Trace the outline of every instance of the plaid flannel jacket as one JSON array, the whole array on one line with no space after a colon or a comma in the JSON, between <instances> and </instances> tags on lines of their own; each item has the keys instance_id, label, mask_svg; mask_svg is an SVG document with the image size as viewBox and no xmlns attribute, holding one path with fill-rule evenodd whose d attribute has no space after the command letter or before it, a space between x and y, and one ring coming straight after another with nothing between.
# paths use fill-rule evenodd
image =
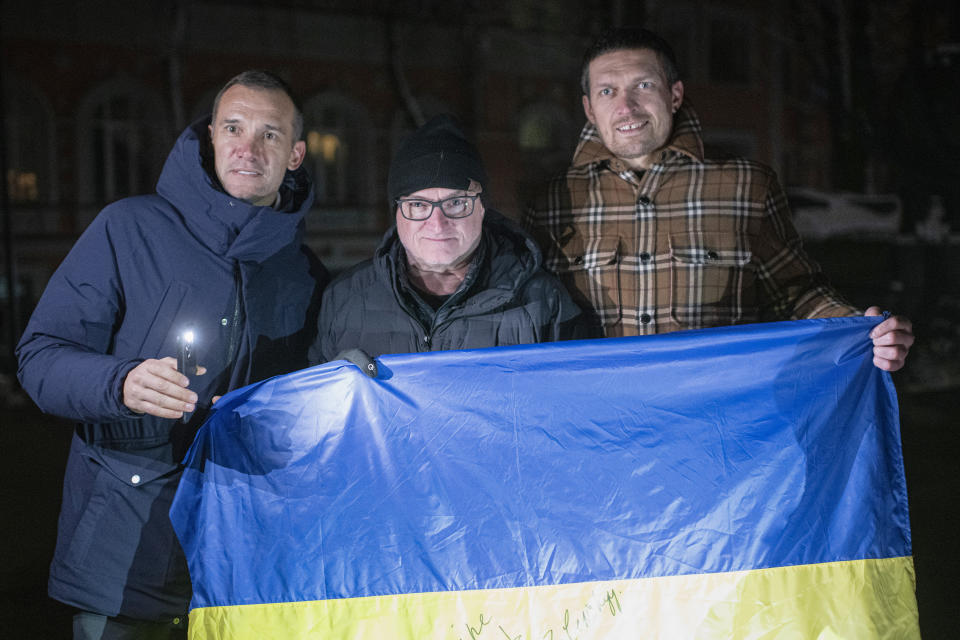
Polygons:
<instances>
[{"instance_id":1,"label":"plaid flannel jacket","mask_svg":"<svg viewBox=\"0 0 960 640\"><path fill-rule=\"evenodd\" d=\"M539 200L525 212L523 223L544 249L546 267L559 276L580 306L600 324L605 336L642 335L696 328L774 320L853 315L859 313L829 286L818 265L806 255L791 221L787 201L771 168L745 159L705 160L698 116L685 103L677 113L671 138L656 163L639 176L604 146L595 128L589 123L583 128L571 167L551 181Z\"/></svg>"}]
</instances>

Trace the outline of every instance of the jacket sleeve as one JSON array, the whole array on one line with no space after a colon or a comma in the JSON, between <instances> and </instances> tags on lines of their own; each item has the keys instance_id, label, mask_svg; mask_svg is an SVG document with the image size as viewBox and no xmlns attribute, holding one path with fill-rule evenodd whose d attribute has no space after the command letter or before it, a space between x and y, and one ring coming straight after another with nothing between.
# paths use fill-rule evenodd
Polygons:
<instances>
[{"instance_id":1,"label":"jacket sleeve","mask_svg":"<svg viewBox=\"0 0 960 640\"><path fill-rule=\"evenodd\" d=\"M770 174L767 185L762 221L755 231L756 241L750 244L760 266L758 272L765 299L761 305L761 314L774 319L800 319L860 315L859 311L848 303L830 284L818 264L805 253L799 235L792 224L788 202L774 174Z\"/></svg>"},{"instance_id":2,"label":"jacket sleeve","mask_svg":"<svg viewBox=\"0 0 960 640\"><path fill-rule=\"evenodd\" d=\"M340 351L337 347L335 335L336 331L337 315L334 308L337 304L335 297L336 286L328 286L324 292L319 313L316 337L308 352L308 365L312 366L330 361Z\"/></svg>"},{"instance_id":3,"label":"jacket sleeve","mask_svg":"<svg viewBox=\"0 0 960 640\"><path fill-rule=\"evenodd\" d=\"M136 359L123 359L110 355L115 329L123 317L122 286L113 245L108 234L104 213L100 214L79 239L50 280L16 348L18 363L18 377L23 387L44 412L86 422L105 422L137 416L121 403L122 384L128 372L141 361Z\"/></svg>"},{"instance_id":4,"label":"jacket sleeve","mask_svg":"<svg viewBox=\"0 0 960 640\"><path fill-rule=\"evenodd\" d=\"M557 278L545 270L541 275L543 282L543 294L553 299L549 307L553 311L548 324L542 332L542 342L594 338L602 335L598 329L593 327L586 316Z\"/></svg>"},{"instance_id":5,"label":"jacket sleeve","mask_svg":"<svg viewBox=\"0 0 960 640\"><path fill-rule=\"evenodd\" d=\"M527 203L521 212L520 225L533 239L542 252L544 266L549 273L557 273L562 254L559 237L564 228L570 228L569 224L565 226L560 222L562 212L571 210L572 206L569 189L563 176L557 176L550 180L531 202Z\"/></svg>"},{"instance_id":6,"label":"jacket sleeve","mask_svg":"<svg viewBox=\"0 0 960 640\"><path fill-rule=\"evenodd\" d=\"M318 363L312 356L315 346L319 344L320 336L318 332L320 325L319 314L321 307L323 293L330 281L330 275L327 269L313 251L304 244L300 251L308 258L310 278L314 284L304 321L304 327L289 339L294 346L293 350L277 363L275 370L266 374L271 376L298 370Z\"/></svg>"}]
</instances>

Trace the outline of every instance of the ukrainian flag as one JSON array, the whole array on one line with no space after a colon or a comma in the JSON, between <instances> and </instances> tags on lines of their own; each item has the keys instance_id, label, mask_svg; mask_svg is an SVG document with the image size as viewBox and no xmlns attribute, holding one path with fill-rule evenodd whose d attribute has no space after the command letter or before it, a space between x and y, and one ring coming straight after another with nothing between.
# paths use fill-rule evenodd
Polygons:
<instances>
[{"instance_id":1,"label":"ukrainian flag","mask_svg":"<svg viewBox=\"0 0 960 640\"><path fill-rule=\"evenodd\" d=\"M190 619L191 638L285 638L546 640L604 638L917 638L919 632L896 396L890 377L873 366L869 334L877 318L838 318L712 329L653 336L452 352L383 356L375 381L340 360L246 387L226 396L195 440L171 516L188 558L194 590Z\"/></svg>"}]
</instances>

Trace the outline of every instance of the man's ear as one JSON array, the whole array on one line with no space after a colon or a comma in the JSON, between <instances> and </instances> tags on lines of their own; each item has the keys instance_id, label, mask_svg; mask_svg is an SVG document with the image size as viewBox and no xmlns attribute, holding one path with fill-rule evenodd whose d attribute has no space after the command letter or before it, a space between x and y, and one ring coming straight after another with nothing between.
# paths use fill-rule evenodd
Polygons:
<instances>
[{"instance_id":1,"label":"man's ear","mask_svg":"<svg viewBox=\"0 0 960 640\"><path fill-rule=\"evenodd\" d=\"M587 118L590 123L596 125L596 123L592 108L588 95L582 95L582 102L584 111Z\"/></svg>"},{"instance_id":2,"label":"man's ear","mask_svg":"<svg viewBox=\"0 0 960 640\"><path fill-rule=\"evenodd\" d=\"M683 102L684 88L682 81L677 80L671 88L671 97L672 109L675 114Z\"/></svg>"},{"instance_id":3,"label":"man's ear","mask_svg":"<svg viewBox=\"0 0 960 640\"><path fill-rule=\"evenodd\" d=\"M302 163L305 157L306 151L306 144L304 140L299 140L294 145L288 162L287 169L292 171L298 168Z\"/></svg>"}]
</instances>

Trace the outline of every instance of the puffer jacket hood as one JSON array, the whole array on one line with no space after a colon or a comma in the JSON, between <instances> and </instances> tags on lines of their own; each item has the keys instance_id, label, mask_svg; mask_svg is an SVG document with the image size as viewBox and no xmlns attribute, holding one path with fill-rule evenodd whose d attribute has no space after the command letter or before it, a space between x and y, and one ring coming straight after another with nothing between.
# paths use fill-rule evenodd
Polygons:
<instances>
[{"instance_id":1,"label":"puffer jacket hood","mask_svg":"<svg viewBox=\"0 0 960 640\"><path fill-rule=\"evenodd\" d=\"M280 189L282 210L247 203L226 193L215 176L208 130L209 116L196 121L181 134L165 163L157 185L157 193L167 200L179 211L190 213L183 216L183 222L192 235L216 254L244 262L262 262L278 251L301 237L303 232L303 212L309 210L314 196L310 178L303 165L294 171L287 171Z\"/></svg>"}]
</instances>

